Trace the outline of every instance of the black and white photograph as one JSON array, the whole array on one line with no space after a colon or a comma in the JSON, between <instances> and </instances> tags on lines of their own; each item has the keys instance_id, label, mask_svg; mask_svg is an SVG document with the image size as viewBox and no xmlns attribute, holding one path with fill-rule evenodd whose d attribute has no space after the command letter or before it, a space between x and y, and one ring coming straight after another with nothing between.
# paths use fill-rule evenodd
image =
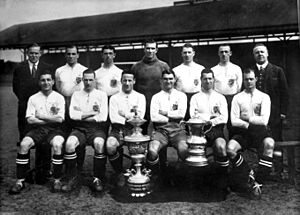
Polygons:
<instances>
[{"instance_id":1,"label":"black and white photograph","mask_svg":"<svg viewBox=\"0 0 300 215\"><path fill-rule=\"evenodd\" d=\"M300 0L54 0L0 0L0 214L106 214L110 215L169 214L175 215L198 214L223 214L295 215L300 213L300 38Z\"/></svg>"}]
</instances>

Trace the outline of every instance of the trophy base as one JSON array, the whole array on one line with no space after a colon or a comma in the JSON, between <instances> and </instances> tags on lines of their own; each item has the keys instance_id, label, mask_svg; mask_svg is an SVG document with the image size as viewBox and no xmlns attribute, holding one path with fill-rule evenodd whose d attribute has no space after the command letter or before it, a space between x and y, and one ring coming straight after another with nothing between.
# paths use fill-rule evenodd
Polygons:
<instances>
[{"instance_id":1,"label":"trophy base","mask_svg":"<svg viewBox=\"0 0 300 215\"><path fill-rule=\"evenodd\" d=\"M128 177L127 184L128 187L130 191L132 197L143 197L146 195L151 193L150 184L150 178L148 175L142 174L138 171L138 173L134 175Z\"/></svg>"},{"instance_id":2,"label":"trophy base","mask_svg":"<svg viewBox=\"0 0 300 215\"><path fill-rule=\"evenodd\" d=\"M127 182L127 185L130 191L131 196L134 197L143 197L151 193L150 184L150 180L149 182L143 183L135 183Z\"/></svg>"},{"instance_id":3,"label":"trophy base","mask_svg":"<svg viewBox=\"0 0 300 215\"><path fill-rule=\"evenodd\" d=\"M208 165L208 161L207 158L206 158L202 156L190 156L186 158L185 163L190 166L199 167L204 167Z\"/></svg>"}]
</instances>

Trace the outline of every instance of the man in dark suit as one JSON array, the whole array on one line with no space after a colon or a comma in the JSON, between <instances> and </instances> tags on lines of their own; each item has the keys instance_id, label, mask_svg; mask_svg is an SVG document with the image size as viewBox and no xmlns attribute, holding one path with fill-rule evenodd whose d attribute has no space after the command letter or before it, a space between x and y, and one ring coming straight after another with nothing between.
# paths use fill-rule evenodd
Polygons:
<instances>
[{"instance_id":1,"label":"man in dark suit","mask_svg":"<svg viewBox=\"0 0 300 215\"><path fill-rule=\"evenodd\" d=\"M268 51L267 47L263 44L260 43L255 45L253 49L253 53L256 63L256 64L253 68L258 79L257 84L257 89L269 95L271 99L271 113L269 121L269 125L271 129L273 138L277 141L282 141L282 121L286 119L287 110L289 101L288 94L288 87L286 77L281 67L275 65L268 62Z\"/></svg>"},{"instance_id":2,"label":"man in dark suit","mask_svg":"<svg viewBox=\"0 0 300 215\"><path fill-rule=\"evenodd\" d=\"M27 53L28 59L23 62L14 70L13 75L13 90L18 100L18 120L19 138L20 142L23 139L29 128L25 118L27 106L27 104L29 97L38 92L40 89L38 82L38 78L40 75L41 71L48 70L52 71L52 67L50 65L40 61L41 53L41 48L38 44L34 43L29 46ZM36 153L36 166L42 165L45 166L46 172L49 172L50 168L51 153L40 153ZM37 183L43 183L43 176L39 177L37 172L37 178L36 176ZM49 158L45 157L46 154L49 154ZM41 156L38 155L43 154L43 161ZM43 165L43 163L47 164L49 165ZM49 148L50 152L51 152L51 148Z\"/></svg>"},{"instance_id":3,"label":"man in dark suit","mask_svg":"<svg viewBox=\"0 0 300 215\"><path fill-rule=\"evenodd\" d=\"M51 66L47 64L40 61L41 53L40 46L37 44L33 44L28 47L28 51L27 53L28 59L20 64L15 70L13 74L13 91L18 99L18 119L19 139L22 140L26 132L26 124L25 115L27 106L27 102L30 96L38 92L39 90L38 79L40 71L47 69L51 69Z\"/></svg>"}]
</instances>

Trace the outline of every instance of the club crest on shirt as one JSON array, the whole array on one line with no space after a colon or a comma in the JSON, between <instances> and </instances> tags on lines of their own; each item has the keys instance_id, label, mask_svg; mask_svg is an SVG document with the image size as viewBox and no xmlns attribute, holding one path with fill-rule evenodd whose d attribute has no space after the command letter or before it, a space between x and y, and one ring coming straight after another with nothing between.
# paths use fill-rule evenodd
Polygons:
<instances>
[{"instance_id":1,"label":"club crest on shirt","mask_svg":"<svg viewBox=\"0 0 300 215\"><path fill-rule=\"evenodd\" d=\"M138 112L137 110L138 106L136 105L135 105L130 109L130 112L134 113L136 116Z\"/></svg>"},{"instance_id":2,"label":"club crest on shirt","mask_svg":"<svg viewBox=\"0 0 300 215\"><path fill-rule=\"evenodd\" d=\"M176 103L172 105L172 110L178 110L178 104Z\"/></svg>"},{"instance_id":3,"label":"club crest on shirt","mask_svg":"<svg viewBox=\"0 0 300 215\"><path fill-rule=\"evenodd\" d=\"M76 83L79 84L82 80L83 79L79 76L77 77L76 78Z\"/></svg>"},{"instance_id":4,"label":"club crest on shirt","mask_svg":"<svg viewBox=\"0 0 300 215\"><path fill-rule=\"evenodd\" d=\"M101 111L100 110L100 109L99 105L95 102L95 104L93 106L93 110L97 112Z\"/></svg>"},{"instance_id":5,"label":"club crest on shirt","mask_svg":"<svg viewBox=\"0 0 300 215\"><path fill-rule=\"evenodd\" d=\"M116 79L112 79L110 82L110 86L114 88L117 87L117 80Z\"/></svg>"},{"instance_id":6,"label":"club crest on shirt","mask_svg":"<svg viewBox=\"0 0 300 215\"><path fill-rule=\"evenodd\" d=\"M197 86L198 86L199 82L199 80L198 79L194 79L194 85Z\"/></svg>"},{"instance_id":7,"label":"club crest on shirt","mask_svg":"<svg viewBox=\"0 0 300 215\"><path fill-rule=\"evenodd\" d=\"M235 80L236 79L229 79L228 81L228 85L229 87L233 87Z\"/></svg>"},{"instance_id":8,"label":"club crest on shirt","mask_svg":"<svg viewBox=\"0 0 300 215\"><path fill-rule=\"evenodd\" d=\"M220 107L216 105L216 106L213 107L213 110L214 114L221 114L220 109Z\"/></svg>"},{"instance_id":9,"label":"club crest on shirt","mask_svg":"<svg viewBox=\"0 0 300 215\"><path fill-rule=\"evenodd\" d=\"M261 104L255 104L254 107L254 111L255 115L256 115L260 116L261 114Z\"/></svg>"},{"instance_id":10,"label":"club crest on shirt","mask_svg":"<svg viewBox=\"0 0 300 215\"><path fill-rule=\"evenodd\" d=\"M53 115L57 115L59 110L59 109L55 104L52 104L51 108L50 106L50 113Z\"/></svg>"}]
</instances>

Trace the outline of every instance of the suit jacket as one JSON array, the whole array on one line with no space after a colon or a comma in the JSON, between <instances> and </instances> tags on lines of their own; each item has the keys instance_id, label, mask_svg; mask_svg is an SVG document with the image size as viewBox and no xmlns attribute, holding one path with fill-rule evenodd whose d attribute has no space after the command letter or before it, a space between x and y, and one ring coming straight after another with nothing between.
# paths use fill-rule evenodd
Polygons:
<instances>
[{"instance_id":1,"label":"suit jacket","mask_svg":"<svg viewBox=\"0 0 300 215\"><path fill-rule=\"evenodd\" d=\"M39 62L37 69L35 78L32 77L28 61L24 61L14 70L13 75L13 91L17 97L19 101L19 103L22 103L27 102L30 96L36 93L40 90L40 87L38 83L39 75L43 70L48 69L53 73L53 71L51 65L45 63L40 61Z\"/></svg>"},{"instance_id":2,"label":"suit jacket","mask_svg":"<svg viewBox=\"0 0 300 215\"><path fill-rule=\"evenodd\" d=\"M275 126L281 123L280 113L281 114L287 114L287 110L289 101L288 88L286 77L284 73L282 68L277 66L270 63L269 62L266 68L265 67L264 78L264 89L261 90L266 93L270 96L271 102L271 113L269 121L270 126ZM259 70L258 69L255 65L252 69L254 69L256 76L259 72Z\"/></svg>"}]
</instances>

